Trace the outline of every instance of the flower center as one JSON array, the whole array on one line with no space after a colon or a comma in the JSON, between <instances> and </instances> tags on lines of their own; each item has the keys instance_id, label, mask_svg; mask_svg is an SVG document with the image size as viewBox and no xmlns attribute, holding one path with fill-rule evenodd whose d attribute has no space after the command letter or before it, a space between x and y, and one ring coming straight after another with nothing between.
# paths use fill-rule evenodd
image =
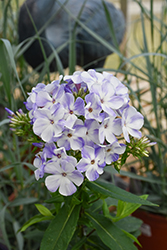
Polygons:
<instances>
[{"instance_id":1,"label":"flower center","mask_svg":"<svg viewBox=\"0 0 167 250\"><path fill-rule=\"evenodd\" d=\"M70 133L67 135L70 139L72 136L72 134Z\"/></svg>"},{"instance_id":2,"label":"flower center","mask_svg":"<svg viewBox=\"0 0 167 250\"><path fill-rule=\"evenodd\" d=\"M61 158L61 154L57 154L57 158L61 159L59 158Z\"/></svg>"},{"instance_id":3,"label":"flower center","mask_svg":"<svg viewBox=\"0 0 167 250\"><path fill-rule=\"evenodd\" d=\"M63 174L62 172L62 176L65 177L68 175L64 172Z\"/></svg>"},{"instance_id":4,"label":"flower center","mask_svg":"<svg viewBox=\"0 0 167 250\"><path fill-rule=\"evenodd\" d=\"M54 124L54 121L52 120L49 121L51 122L49 123Z\"/></svg>"},{"instance_id":5,"label":"flower center","mask_svg":"<svg viewBox=\"0 0 167 250\"><path fill-rule=\"evenodd\" d=\"M102 102L100 103L104 103L104 100L103 99L99 100Z\"/></svg>"},{"instance_id":6,"label":"flower center","mask_svg":"<svg viewBox=\"0 0 167 250\"><path fill-rule=\"evenodd\" d=\"M56 102L54 98L52 101L53 104Z\"/></svg>"},{"instance_id":7,"label":"flower center","mask_svg":"<svg viewBox=\"0 0 167 250\"><path fill-rule=\"evenodd\" d=\"M94 111L93 110L91 107L88 109L88 113L89 111L90 113Z\"/></svg>"},{"instance_id":8,"label":"flower center","mask_svg":"<svg viewBox=\"0 0 167 250\"><path fill-rule=\"evenodd\" d=\"M107 152L110 152L111 150L112 149L107 149Z\"/></svg>"},{"instance_id":9,"label":"flower center","mask_svg":"<svg viewBox=\"0 0 167 250\"><path fill-rule=\"evenodd\" d=\"M91 161L92 166L95 162L95 160L91 160Z\"/></svg>"},{"instance_id":10,"label":"flower center","mask_svg":"<svg viewBox=\"0 0 167 250\"><path fill-rule=\"evenodd\" d=\"M106 123L104 126L105 130L108 126Z\"/></svg>"},{"instance_id":11,"label":"flower center","mask_svg":"<svg viewBox=\"0 0 167 250\"><path fill-rule=\"evenodd\" d=\"M68 112L72 115L73 114L73 110L71 110Z\"/></svg>"}]
</instances>

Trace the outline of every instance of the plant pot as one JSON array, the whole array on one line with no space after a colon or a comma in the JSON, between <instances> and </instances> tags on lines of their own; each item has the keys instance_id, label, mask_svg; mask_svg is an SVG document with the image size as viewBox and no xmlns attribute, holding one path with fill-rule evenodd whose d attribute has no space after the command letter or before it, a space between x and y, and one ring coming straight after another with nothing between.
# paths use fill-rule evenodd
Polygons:
<instances>
[{"instance_id":1,"label":"plant pot","mask_svg":"<svg viewBox=\"0 0 167 250\"><path fill-rule=\"evenodd\" d=\"M159 250L157 249L163 250L167 250L167 218L163 216L155 214L141 210L138 210L134 212L133 215L134 216L142 220L143 222L141 229L142 234L138 237L138 239L142 246L142 248L139 246L137 246L139 250Z\"/></svg>"}]
</instances>

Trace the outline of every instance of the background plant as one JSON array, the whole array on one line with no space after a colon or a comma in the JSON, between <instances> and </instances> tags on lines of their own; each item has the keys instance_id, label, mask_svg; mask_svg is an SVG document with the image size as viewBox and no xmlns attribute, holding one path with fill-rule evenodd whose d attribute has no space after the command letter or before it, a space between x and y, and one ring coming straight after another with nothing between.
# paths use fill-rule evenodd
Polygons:
<instances>
[{"instance_id":1,"label":"background plant","mask_svg":"<svg viewBox=\"0 0 167 250\"><path fill-rule=\"evenodd\" d=\"M44 204L49 210L53 208L53 204L43 202L50 199L49 195L46 189L41 187L41 183L37 184L33 182L34 178L31 171L33 155L32 148L27 144L19 139L8 130L8 121L4 112L4 106L16 111L20 108L24 109L23 102L28 91L40 81L47 82L51 79L55 79L55 75L44 73L38 74L27 66L22 55L24 48L18 45L17 28L17 20L20 1L8 1L0 1L1 6L0 10L1 22L0 34L1 38L8 40L0 40L0 52L1 56L0 63L0 103L1 107L0 138L1 192L0 211L1 229L4 239L9 248L26 249L33 249L38 249L43 233L37 229L45 229L47 225L45 221L35 225L32 231L28 228L24 234L20 232L16 234L17 230L29 219L37 213L34 203ZM150 0L151 11L149 12L145 9L142 1L132 1L141 7L141 16L136 22L136 26L142 25L142 35L139 37L144 41L139 43L138 34L134 33L135 40L140 52L137 54L130 56L131 51L128 47L128 60L117 48L115 51L121 59L118 63L119 68L109 67L105 70L113 71L116 75L120 72L124 77L123 81L128 86L131 93L131 97L134 98L133 104L145 115L145 126L151 139L158 142L159 148L151 148L151 160L145 159L141 166L145 165L147 170L150 170L150 162L158 162L154 166L155 172L146 171L154 177L137 177L127 172L123 174L144 180L145 186L150 189L144 189L146 193L151 191L164 190L161 194L162 200L157 192L160 203L163 204L166 197L166 180L165 176L166 172L165 155L166 151L165 138L166 129L160 124L162 116L166 115L165 91L166 75L166 1L163 1L164 5L161 17L155 16L153 6L154 0ZM151 91L152 97L151 102L144 100L144 103L150 106L150 114L152 110L158 119L155 120L157 124L153 126L143 106L144 93ZM150 26L152 47L148 46L149 42L147 42L148 23L145 23L146 19ZM144 81L149 83L149 87L144 91L139 82ZM134 78L138 90L133 90L133 82ZM157 41L157 34L159 34L159 44L155 46L155 41ZM92 246L93 249L98 249L97 244ZM60 202L56 202L56 206L60 207ZM116 203L110 202L106 201L108 205ZM102 44L108 45L101 39ZM98 240L95 236L93 243ZM71 47L71 60L73 55ZM114 168L109 168L110 173ZM125 61L122 65L121 60ZM155 194L152 198L156 199ZM99 240L98 245L102 244ZM140 171L143 172L143 167Z\"/></svg>"}]
</instances>

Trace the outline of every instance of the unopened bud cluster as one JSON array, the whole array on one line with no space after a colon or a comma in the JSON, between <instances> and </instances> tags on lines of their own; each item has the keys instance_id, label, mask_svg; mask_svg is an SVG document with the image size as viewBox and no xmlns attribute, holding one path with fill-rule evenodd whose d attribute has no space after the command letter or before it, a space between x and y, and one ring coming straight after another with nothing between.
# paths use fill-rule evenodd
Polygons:
<instances>
[{"instance_id":1,"label":"unopened bud cluster","mask_svg":"<svg viewBox=\"0 0 167 250\"><path fill-rule=\"evenodd\" d=\"M32 127L30 119L28 113L25 114L21 109L20 109L15 113L7 108L6 109L6 110L9 114L8 118L10 119L10 126L12 131L18 136L20 136L29 137L32 130ZM32 134L34 134L33 132Z\"/></svg>"}]
</instances>

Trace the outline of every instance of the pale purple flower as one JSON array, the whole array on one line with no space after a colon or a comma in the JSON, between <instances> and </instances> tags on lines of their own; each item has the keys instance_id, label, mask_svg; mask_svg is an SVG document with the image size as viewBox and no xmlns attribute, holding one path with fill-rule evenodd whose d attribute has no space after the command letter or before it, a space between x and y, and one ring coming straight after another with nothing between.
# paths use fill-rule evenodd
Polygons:
<instances>
[{"instance_id":1,"label":"pale purple flower","mask_svg":"<svg viewBox=\"0 0 167 250\"><path fill-rule=\"evenodd\" d=\"M61 103L61 101L63 98L65 92L64 89L64 85L58 85L57 81L55 81L50 84L46 85L45 89L44 90L46 91L40 91L37 96L36 101L37 106L39 107L51 109L53 105L57 103Z\"/></svg>"},{"instance_id":2,"label":"pale purple flower","mask_svg":"<svg viewBox=\"0 0 167 250\"><path fill-rule=\"evenodd\" d=\"M117 139L115 136L115 135L120 136L122 132L121 121L121 119L120 118L116 118L113 116L112 116L104 119L104 120L100 126L99 131L99 137L100 143L104 144L105 139L111 144L118 140Z\"/></svg>"},{"instance_id":3,"label":"pale purple flower","mask_svg":"<svg viewBox=\"0 0 167 250\"><path fill-rule=\"evenodd\" d=\"M46 85L42 83L39 83L35 86L37 87L33 87L31 92L27 94L30 96L28 97L26 102L24 103L27 109L27 110L31 110L35 108L37 106L36 103L36 99L39 92L44 90Z\"/></svg>"},{"instance_id":4,"label":"pale purple flower","mask_svg":"<svg viewBox=\"0 0 167 250\"><path fill-rule=\"evenodd\" d=\"M62 148L58 148L54 149L51 160L53 162L57 162L59 165L64 158L64 161L67 157L66 151L64 147L60 147Z\"/></svg>"},{"instance_id":5,"label":"pale purple flower","mask_svg":"<svg viewBox=\"0 0 167 250\"><path fill-rule=\"evenodd\" d=\"M49 110L45 108L36 110L34 115L36 120L35 121L33 125L33 129L34 133L42 138L42 140L49 143L55 141L55 137L57 137L61 136L63 128L64 128L63 120L62 119L64 115L64 109L59 103L54 105L54 109L50 110Z\"/></svg>"},{"instance_id":6,"label":"pale purple flower","mask_svg":"<svg viewBox=\"0 0 167 250\"><path fill-rule=\"evenodd\" d=\"M71 89L74 92L78 92L80 88L84 89L84 92L86 92L87 88L87 84L82 81L81 75L82 71L76 71L72 74L74 75L70 75L64 76L64 80L67 81L67 88L68 86L70 90Z\"/></svg>"},{"instance_id":7,"label":"pale purple flower","mask_svg":"<svg viewBox=\"0 0 167 250\"><path fill-rule=\"evenodd\" d=\"M114 142L113 144L106 145L102 145L100 146L104 149L105 159L106 164L111 164L113 162L117 161L119 157L119 155L124 153L126 148L126 145L124 144L119 144L118 142Z\"/></svg>"},{"instance_id":8,"label":"pale purple flower","mask_svg":"<svg viewBox=\"0 0 167 250\"><path fill-rule=\"evenodd\" d=\"M71 93L66 93L64 96L63 101L62 99L62 104L65 110L65 117L64 115L65 122L65 126L69 128L72 128L74 124L78 118L77 116L84 116L85 111L84 110L84 102L82 98L78 97L75 102L74 97Z\"/></svg>"},{"instance_id":9,"label":"pale purple flower","mask_svg":"<svg viewBox=\"0 0 167 250\"><path fill-rule=\"evenodd\" d=\"M66 81L68 81L70 78L72 80L74 84L80 84L82 81L81 75L82 71L76 71L72 74L74 75L68 75L64 76L63 80L64 79Z\"/></svg>"},{"instance_id":10,"label":"pale purple flower","mask_svg":"<svg viewBox=\"0 0 167 250\"><path fill-rule=\"evenodd\" d=\"M52 174L54 175L47 176L45 180L45 184L48 190L52 192L56 192L59 187L59 193L65 196L67 196L71 195L76 192L77 189L75 185L79 186L82 184L83 180L83 175L77 170L75 170L75 166L70 163L67 161L63 160L61 163L61 166L54 166L53 164Z\"/></svg>"},{"instance_id":11,"label":"pale purple flower","mask_svg":"<svg viewBox=\"0 0 167 250\"><path fill-rule=\"evenodd\" d=\"M28 93L29 97L28 97L26 102L24 102L25 105L27 110L29 110L29 116L32 121L34 117L34 113L38 107L37 102L37 98L38 94L42 91L43 92L45 88L45 84L41 83L38 83L36 87L32 88L32 89L31 93Z\"/></svg>"},{"instance_id":12,"label":"pale purple flower","mask_svg":"<svg viewBox=\"0 0 167 250\"><path fill-rule=\"evenodd\" d=\"M59 148L55 149L54 150L54 151L52 155L52 157L47 163L45 167L45 172L48 173L53 173L51 172L53 167L53 166L58 165L60 165L62 161L62 160L66 160L67 161L71 164L75 166L76 166L77 162L76 158L72 157L73 156L68 156L64 147Z\"/></svg>"},{"instance_id":13,"label":"pale purple flower","mask_svg":"<svg viewBox=\"0 0 167 250\"><path fill-rule=\"evenodd\" d=\"M103 75L106 80L114 87L116 95L127 96L128 98L128 89L125 85L120 82L118 78L115 77L111 74L107 72L103 72Z\"/></svg>"},{"instance_id":14,"label":"pale purple flower","mask_svg":"<svg viewBox=\"0 0 167 250\"><path fill-rule=\"evenodd\" d=\"M100 143L99 138L99 124L96 120L92 119L88 119L90 120L85 120L85 123L84 124L86 129L85 132L85 136L83 137L85 144L86 145L93 146L95 142L97 144L99 144Z\"/></svg>"},{"instance_id":15,"label":"pale purple flower","mask_svg":"<svg viewBox=\"0 0 167 250\"><path fill-rule=\"evenodd\" d=\"M133 107L131 106L129 106L123 110L122 117L122 128L124 137L127 142L130 142L129 134L134 137L137 138L141 138L142 135L140 131L139 131L143 125L144 123L144 119L143 115L139 112Z\"/></svg>"},{"instance_id":16,"label":"pale purple flower","mask_svg":"<svg viewBox=\"0 0 167 250\"><path fill-rule=\"evenodd\" d=\"M86 73L86 71L83 71L81 74L81 79L87 84L89 91L94 92L92 91L91 90L92 86L95 84L99 86L101 85L104 80L104 76L101 73L97 72L93 69L89 69Z\"/></svg>"},{"instance_id":17,"label":"pale purple flower","mask_svg":"<svg viewBox=\"0 0 167 250\"><path fill-rule=\"evenodd\" d=\"M85 172L85 174L88 179L88 180L93 181L97 179L103 172L103 169L105 165L104 158L104 153L101 147L95 149L95 148L88 146L84 146L81 152L82 153L82 157L80 161L79 161L77 165L77 169L82 172Z\"/></svg>"},{"instance_id":18,"label":"pale purple flower","mask_svg":"<svg viewBox=\"0 0 167 250\"><path fill-rule=\"evenodd\" d=\"M92 85L91 90L91 92L95 93L98 97L99 98L99 102L103 110L104 111L111 116L114 116L115 114L114 110L118 109L124 104L124 100L122 97L118 96L115 95L115 91L113 86L108 82L103 82L101 85L97 84Z\"/></svg>"},{"instance_id":19,"label":"pale purple flower","mask_svg":"<svg viewBox=\"0 0 167 250\"><path fill-rule=\"evenodd\" d=\"M44 154L42 153L44 152L39 152L39 153L35 155L35 160L34 158L33 165L38 169L34 171L35 176L36 180L38 180L44 176L44 170L46 162L46 158Z\"/></svg>"},{"instance_id":20,"label":"pale purple flower","mask_svg":"<svg viewBox=\"0 0 167 250\"><path fill-rule=\"evenodd\" d=\"M79 119L78 119L74 125L73 129L65 129L63 132L62 136L57 140L57 144L59 147L63 147L67 150L73 149L74 150L80 150L84 145L84 141L82 137L84 137L86 132L86 128L82 125L80 124Z\"/></svg>"},{"instance_id":21,"label":"pale purple flower","mask_svg":"<svg viewBox=\"0 0 167 250\"><path fill-rule=\"evenodd\" d=\"M57 87L61 86L60 83L60 79L61 81L62 77L61 75L59 80L55 80L50 83L46 85L45 86L45 91L46 91L52 96L55 91L57 92L58 88Z\"/></svg>"},{"instance_id":22,"label":"pale purple flower","mask_svg":"<svg viewBox=\"0 0 167 250\"><path fill-rule=\"evenodd\" d=\"M52 158L54 154L54 150L56 150L57 149L55 143L53 142L49 143L45 143L45 145L43 149L43 153L46 157L47 158Z\"/></svg>"},{"instance_id":23,"label":"pale purple flower","mask_svg":"<svg viewBox=\"0 0 167 250\"><path fill-rule=\"evenodd\" d=\"M87 104L85 107L85 118L88 119L99 119L100 112L102 111L102 107L101 107L99 99L97 95L93 93L91 93L85 96L85 100Z\"/></svg>"}]
</instances>

